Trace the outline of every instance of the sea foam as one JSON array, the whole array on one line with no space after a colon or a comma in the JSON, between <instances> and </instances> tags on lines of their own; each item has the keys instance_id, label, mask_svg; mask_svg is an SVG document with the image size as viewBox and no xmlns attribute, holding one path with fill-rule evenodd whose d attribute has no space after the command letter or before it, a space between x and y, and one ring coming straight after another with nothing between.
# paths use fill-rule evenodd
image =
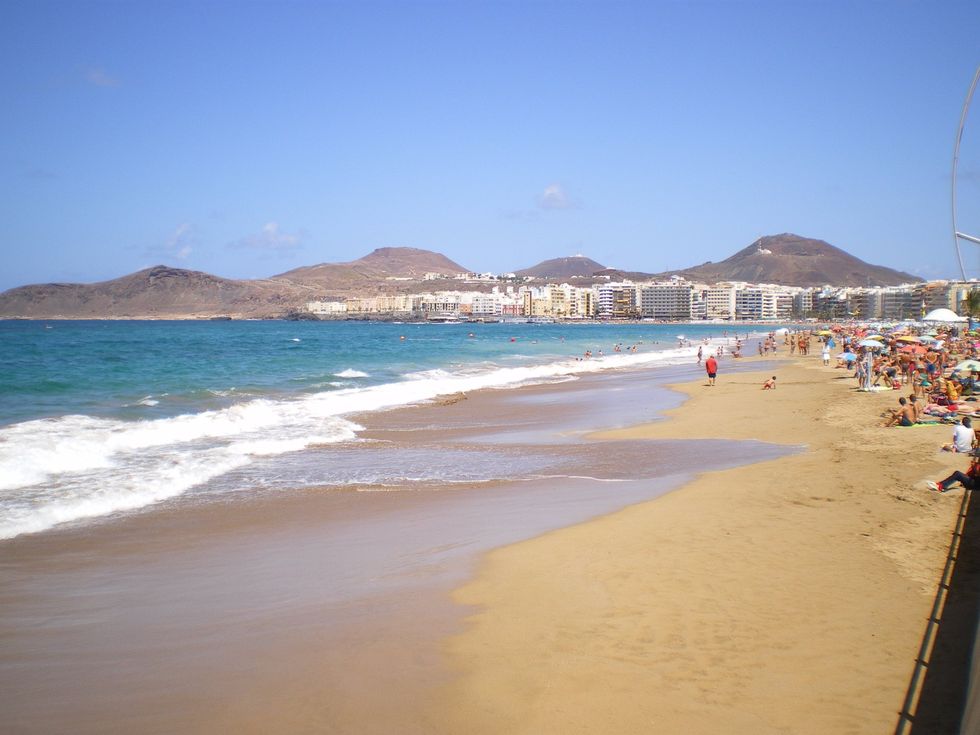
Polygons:
<instances>
[{"instance_id":1,"label":"sea foam","mask_svg":"<svg viewBox=\"0 0 980 735\"><path fill-rule=\"evenodd\" d=\"M405 374L402 380L370 386L333 389L297 397L247 399L225 408L156 419L129 421L74 415L28 421L0 428L0 539L44 530L57 524L139 508L177 496L261 457L272 457L314 446L353 440L359 428L348 416L429 401L448 394L573 379L579 375L609 370L690 363L697 348L683 347L636 353L617 353L594 359L564 358L536 365L504 366L484 363L478 367L427 370ZM368 377L367 373L349 368L335 375L346 378Z\"/></svg>"}]
</instances>

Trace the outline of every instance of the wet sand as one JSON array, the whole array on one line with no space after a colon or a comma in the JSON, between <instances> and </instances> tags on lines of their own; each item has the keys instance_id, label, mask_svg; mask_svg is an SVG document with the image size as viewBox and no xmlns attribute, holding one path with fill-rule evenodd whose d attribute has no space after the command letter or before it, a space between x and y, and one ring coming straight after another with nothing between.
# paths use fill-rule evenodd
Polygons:
<instances>
[{"instance_id":1,"label":"wet sand","mask_svg":"<svg viewBox=\"0 0 980 735\"><path fill-rule=\"evenodd\" d=\"M453 675L440 642L461 630L466 609L453 604L449 592L468 578L482 552L588 520L655 497L690 480L692 468L704 466L703 445L669 439L654 443L625 439L600 443L582 440L587 431L647 422L680 399L657 387L662 375L691 376L693 368L593 376L574 382L508 391L487 391L457 400L365 417L367 441L346 448L363 462L396 462L401 452L497 456L500 469L491 482L417 486L392 492L383 487L305 488L248 495L188 496L138 512L21 537L0 544L0 718L5 732L316 732L402 733L443 731L447 724L441 698ZM707 466L718 469L781 455L787 450L756 442L736 443L712 441ZM334 446L322 452L336 461L339 450Z\"/></svg>"},{"instance_id":2,"label":"wet sand","mask_svg":"<svg viewBox=\"0 0 980 735\"><path fill-rule=\"evenodd\" d=\"M458 676L442 688L438 713L447 731L475 733L882 733L894 731L940 578L963 490L938 495L923 484L964 465L963 458L937 451L950 435L950 426L879 429L879 412L896 404L897 392L862 394L842 372L820 366L818 358L782 358L777 369L733 376L722 367L717 387L707 388L702 380L676 386L689 399L665 420L602 434L600 441L725 438L807 446L807 451L764 463L705 473L680 490L592 521L490 552L475 579L455 591L456 602L474 609L465 631L445 643ZM778 375L777 391L759 390L772 371Z\"/></svg>"}]
</instances>

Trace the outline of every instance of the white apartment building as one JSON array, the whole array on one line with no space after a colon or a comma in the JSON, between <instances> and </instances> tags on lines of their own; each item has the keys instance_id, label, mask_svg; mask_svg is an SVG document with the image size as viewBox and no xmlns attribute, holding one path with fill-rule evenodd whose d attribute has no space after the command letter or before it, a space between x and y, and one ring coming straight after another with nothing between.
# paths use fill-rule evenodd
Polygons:
<instances>
[{"instance_id":1,"label":"white apartment building","mask_svg":"<svg viewBox=\"0 0 980 735\"><path fill-rule=\"evenodd\" d=\"M735 318L739 320L758 320L763 319L764 305L764 291L758 287L745 287L735 291Z\"/></svg>"},{"instance_id":2,"label":"white apartment building","mask_svg":"<svg viewBox=\"0 0 980 735\"><path fill-rule=\"evenodd\" d=\"M809 316L812 311L814 306L812 289L802 289L793 296L792 310L796 316L805 317Z\"/></svg>"},{"instance_id":3,"label":"white apartment building","mask_svg":"<svg viewBox=\"0 0 980 735\"><path fill-rule=\"evenodd\" d=\"M694 292L691 283L678 279L667 282L660 282L643 285L638 288L638 302L641 317L663 320L690 320L692 316L692 298Z\"/></svg>"},{"instance_id":4,"label":"white apartment building","mask_svg":"<svg viewBox=\"0 0 980 735\"><path fill-rule=\"evenodd\" d=\"M306 310L311 313L326 316L332 316L343 315L347 313L347 303L339 301L311 301L306 303Z\"/></svg>"},{"instance_id":5,"label":"white apartment building","mask_svg":"<svg viewBox=\"0 0 980 735\"><path fill-rule=\"evenodd\" d=\"M787 320L797 316L896 320L921 318L924 311L944 305L962 315L964 300L970 292L980 290L980 281L943 281L874 288L825 287L804 289L768 284L750 284L743 282L724 282L713 285L693 284L678 277L669 281L635 284L629 281L604 283L590 287L576 287L567 283L557 284L493 287L492 293L457 291L422 294L390 294L367 297L350 297L344 301L312 300L306 303L307 312L323 316L357 316L392 315L409 318L491 318L534 317L564 319L589 318L620 319L641 317L666 320L732 319L755 320Z\"/></svg>"},{"instance_id":6,"label":"white apartment building","mask_svg":"<svg viewBox=\"0 0 980 735\"><path fill-rule=\"evenodd\" d=\"M640 311L637 302L637 286L630 282L603 284L595 288L596 294L596 316L603 318L610 318L617 319L638 317Z\"/></svg>"},{"instance_id":7,"label":"white apartment building","mask_svg":"<svg viewBox=\"0 0 980 735\"><path fill-rule=\"evenodd\" d=\"M485 294L483 293L473 293L470 302L472 316L476 318L501 317L503 311L503 297L498 293Z\"/></svg>"},{"instance_id":8,"label":"white apartment building","mask_svg":"<svg viewBox=\"0 0 980 735\"><path fill-rule=\"evenodd\" d=\"M595 316L595 294L591 288L586 288L576 287L563 283L561 287L565 293L565 299L568 306L567 318L591 318Z\"/></svg>"},{"instance_id":9,"label":"white apartment building","mask_svg":"<svg viewBox=\"0 0 980 735\"><path fill-rule=\"evenodd\" d=\"M419 304L419 309L425 319L444 318L458 318L462 312L462 297L460 292L438 292L434 294L424 294Z\"/></svg>"},{"instance_id":10,"label":"white apartment building","mask_svg":"<svg viewBox=\"0 0 980 735\"><path fill-rule=\"evenodd\" d=\"M735 284L717 284L708 288L704 292L705 315L707 319L734 319L736 314L736 296L737 290Z\"/></svg>"},{"instance_id":11,"label":"white apartment building","mask_svg":"<svg viewBox=\"0 0 980 735\"><path fill-rule=\"evenodd\" d=\"M707 307L705 298L707 287L705 284L693 284L691 292L691 320L703 320L707 319Z\"/></svg>"},{"instance_id":12,"label":"white apartment building","mask_svg":"<svg viewBox=\"0 0 980 735\"><path fill-rule=\"evenodd\" d=\"M747 285L736 290L736 297L735 314L737 319L744 320L770 320L787 319L791 317L793 308L793 290L787 287L769 284Z\"/></svg>"}]
</instances>

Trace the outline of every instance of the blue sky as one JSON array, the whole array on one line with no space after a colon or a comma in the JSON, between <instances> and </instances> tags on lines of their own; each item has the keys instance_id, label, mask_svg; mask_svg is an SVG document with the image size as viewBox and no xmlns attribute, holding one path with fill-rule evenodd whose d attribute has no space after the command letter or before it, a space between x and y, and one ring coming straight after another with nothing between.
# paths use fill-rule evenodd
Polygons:
<instances>
[{"instance_id":1,"label":"blue sky","mask_svg":"<svg viewBox=\"0 0 980 735\"><path fill-rule=\"evenodd\" d=\"M0 74L5 112L0 117L0 289L41 281L105 281L160 262L234 278L267 277L301 265L352 260L384 245L435 249L472 270L505 272L547 259L581 252L609 266L652 272L723 259L763 235L790 232L826 240L870 262L936 278L958 275L950 228L950 170L955 133L965 95L979 60L980 3L681 2L25 2L0 3ZM980 101L965 132L960 162L960 229L980 234ZM968 275L980 276L980 251L965 252Z\"/></svg>"}]
</instances>

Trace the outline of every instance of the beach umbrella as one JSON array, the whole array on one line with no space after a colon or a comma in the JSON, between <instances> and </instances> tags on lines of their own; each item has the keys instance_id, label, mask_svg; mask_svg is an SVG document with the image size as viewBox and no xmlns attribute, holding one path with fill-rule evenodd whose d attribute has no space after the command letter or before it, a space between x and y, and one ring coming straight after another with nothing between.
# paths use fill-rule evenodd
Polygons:
<instances>
[{"instance_id":1,"label":"beach umbrella","mask_svg":"<svg viewBox=\"0 0 980 735\"><path fill-rule=\"evenodd\" d=\"M967 359L957 364L954 369L962 372L967 371L967 372L980 371L980 361L973 359Z\"/></svg>"},{"instance_id":2,"label":"beach umbrella","mask_svg":"<svg viewBox=\"0 0 980 735\"><path fill-rule=\"evenodd\" d=\"M875 339L867 338L859 342L857 346L873 349L882 349L883 345Z\"/></svg>"},{"instance_id":3,"label":"beach umbrella","mask_svg":"<svg viewBox=\"0 0 980 735\"><path fill-rule=\"evenodd\" d=\"M904 336L897 337L897 341L906 342L919 342L919 338L914 336L906 335Z\"/></svg>"},{"instance_id":4,"label":"beach umbrella","mask_svg":"<svg viewBox=\"0 0 980 735\"><path fill-rule=\"evenodd\" d=\"M869 334L864 336L865 339L874 340L883 340L884 338L882 335L878 334Z\"/></svg>"},{"instance_id":5,"label":"beach umbrella","mask_svg":"<svg viewBox=\"0 0 980 735\"><path fill-rule=\"evenodd\" d=\"M917 344L911 344L903 347L899 349L899 352L910 354L925 354L927 351L925 347L921 345Z\"/></svg>"},{"instance_id":6,"label":"beach umbrella","mask_svg":"<svg viewBox=\"0 0 980 735\"><path fill-rule=\"evenodd\" d=\"M838 355L838 359L842 359L845 361L850 362L856 360L857 357L855 353L845 352Z\"/></svg>"},{"instance_id":7,"label":"beach umbrella","mask_svg":"<svg viewBox=\"0 0 980 735\"><path fill-rule=\"evenodd\" d=\"M816 331L816 335L821 336L830 336L834 333L829 330L821 330L817 332Z\"/></svg>"}]
</instances>

